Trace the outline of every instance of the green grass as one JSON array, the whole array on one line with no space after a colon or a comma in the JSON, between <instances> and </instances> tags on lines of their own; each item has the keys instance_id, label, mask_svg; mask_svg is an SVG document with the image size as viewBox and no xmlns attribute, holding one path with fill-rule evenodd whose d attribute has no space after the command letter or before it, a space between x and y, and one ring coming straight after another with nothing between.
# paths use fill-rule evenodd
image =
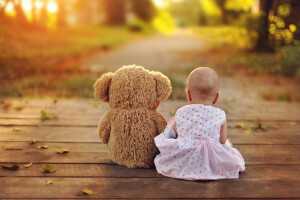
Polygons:
<instances>
[{"instance_id":1,"label":"green grass","mask_svg":"<svg viewBox=\"0 0 300 200\"><path fill-rule=\"evenodd\" d=\"M106 51L134 40L149 36L152 33L148 31L131 32L126 26L122 27L81 26L69 28L61 28L54 31L49 31L33 29L24 29L14 26L3 26L1 23L0 30L0 85L0 96L27 97L40 97L44 96L65 97L72 97L93 98L93 85L98 76L87 70L76 66L81 57L85 57L96 52Z\"/></svg>"},{"instance_id":2,"label":"green grass","mask_svg":"<svg viewBox=\"0 0 300 200\"><path fill-rule=\"evenodd\" d=\"M220 47L228 45L233 46L239 48L247 49L251 48L254 44L253 42L257 37L257 33L254 31L247 31L247 29L243 27L231 26L209 26L207 27L194 27L192 30L193 34L198 37L205 40L212 44L215 47Z\"/></svg>"},{"instance_id":3,"label":"green grass","mask_svg":"<svg viewBox=\"0 0 300 200\"><path fill-rule=\"evenodd\" d=\"M33 74L40 74L40 73L61 71L57 65L58 64L69 59L73 59L97 51L110 49L124 44L130 41L147 36L150 33L136 32L130 32L127 27L111 27L89 26L81 26L70 28L62 28L55 31L52 31L24 29L12 26L1 26L0 33L0 61L1 69L0 80L9 80L17 78L29 76Z\"/></svg>"},{"instance_id":4,"label":"green grass","mask_svg":"<svg viewBox=\"0 0 300 200\"><path fill-rule=\"evenodd\" d=\"M0 96L5 97L5 96L16 97L47 97L45 96L54 97L69 98L73 97L82 98L93 98L93 91L94 93L93 85L98 77L97 75L84 74L82 75L73 75L66 77L61 77L57 78L56 76L52 75L43 76L39 75L32 76L21 79L17 81L11 81L2 88L0 90Z\"/></svg>"}]
</instances>

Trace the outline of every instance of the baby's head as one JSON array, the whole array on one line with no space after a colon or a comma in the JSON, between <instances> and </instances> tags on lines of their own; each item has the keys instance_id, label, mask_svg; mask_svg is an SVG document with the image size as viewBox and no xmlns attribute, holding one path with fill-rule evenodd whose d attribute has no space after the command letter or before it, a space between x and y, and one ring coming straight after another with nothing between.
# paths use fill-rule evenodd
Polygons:
<instances>
[{"instance_id":1,"label":"baby's head","mask_svg":"<svg viewBox=\"0 0 300 200\"><path fill-rule=\"evenodd\" d=\"M187 85L187 91L189 103L198 104L215 104L217 100L219 95L219 91L220 83L218 75L215 70L212 69L208 67L200 67L198 68L197 68L191 72L188 78Z\"/></svg>"}]
</instances>

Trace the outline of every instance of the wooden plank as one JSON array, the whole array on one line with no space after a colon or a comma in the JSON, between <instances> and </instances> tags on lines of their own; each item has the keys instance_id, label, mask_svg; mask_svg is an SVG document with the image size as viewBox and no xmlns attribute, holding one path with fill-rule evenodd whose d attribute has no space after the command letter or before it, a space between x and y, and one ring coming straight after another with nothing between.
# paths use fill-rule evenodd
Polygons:
<instances>
[{"instance_id":1,"label":"wooden plank","mask_svg":"<svg viewBox=\"0 0 300 200\"><path fill-rule=\"evenodd\" d=\"M11 177L93 177L116 178L120 177L125 178L143 177L152 178L159 178L164 177L157 173L155 169L130 169L124 166L115 165L93 164L54 164L55 168L57 169L55 173L42 173L42 168L44 164L37 164L33 163L32 167L26 168L23 167L23 164L19 164L20 169L15 171L0 169L0 176ZM275 179L273 178L281 179L292 178L296 179L300 179L300 165L251 165L246 167L246 171L240 174L240 179L249 179L258 178L256 179L266 178Z\"/></svg>"},{"instance_id":2,"label":"wooden plank","mask_svg":"<svg viewBox=\"0 0 300 200\"><path fill-rule=\"evenodd\" d=\"M49 112L53 112L57 114L60 118L66 118L82 116L88 116L94 118L99 118L108 108L108 104L101 103L100 106L96 107L93 105L95 101L79 100L60 100L57 104L53 104L50 100L43 100L39 101L37 100L33 100L26 104L16 104L10 109L6 110L0 109L0 118L39 118L41 108ZM217 106L228 112L227 115L228 120L239 120L243 119L250 120L254 120L258 119L272 121L270 120L285 121L300 121L299 111L300 111L300 103L274 103L270 103L252 104L241 104L235 103L227 105L228 104L220 104ZM158 110L164 114L168 119L171 117L170 111L176 111L180 107L187 103L184 101L173 101L169 100L162 103ZM13 108L21 105L25 106L23 110L17 111Z\"/></svg>"},{"instance_id":3,"label":"wooden plank","mask_svg":"<svg viewBox=\"0 0 300 200\"><path fill-rule=\"evenodd\" d=\"M29 118L13 119L6 119L0 118L0 126L66 126L87 127L97 127L98 123L99 123L100 117L98 118L92 118L84 116L82 116L78 118L66 118L58 117L58 119L54 119L50 120L42 121L38 118L34 119ZM274 120L276 121L262 121L262 123L266 123L271 122L271 124L275 122L279 124L281 123L290 124L288 123L293 122L295 121L278 121ZM235 124L238 122L243 122L243 119L240 119L235 121L233 120L227 120L233 124ZM250 124L255 122L256 120L252 120L254 121L254 122L248 121L246 122ZM295 122L298 125L300 125L300 122Z\"/></svg>"},{"instance_id":4,"label":"wooden plank","mask_svg":"<svg viewBox=\"0 0 300 200\"><path fill-rule=\"evenodd\" d=\"M46 185L46 180L49 178L39 177L30 178L26 177L2 177L0 180L3 186L0 189L0 198L49 198L53 199L58 198L84 198L81 196L77 196L78 192L87 188L94 192L89 198L135 198L139 199L146 198L234 198L300 198L300 179L289 178L285 179L243 179L231 180L209 181L186 181L167 178L78 178L65 178L51 177L54 183L50 185Z\"/></svg>"},{"instance_id":5,"label":"wooden plank","mask_svg":"<svg viewBox=\"0 0 300 200\"><path fill-rule=\"evenodd\" d=\"M106 148L104 144L98 143L39 143L35 145L30 145L25 142L0 142L0 162L17 162L21 163L26 162L51 163L111 163L106 152ZM259 164L300 164L300 145L234 145L241 153L244 157L246 164L250 165ZM55 154L54 151L59 148L66 148L70 150L70 154L62 155ZM43 144L49 145L49 149L37 149L35 146Z\"/></svg>"},{"instance_id":6,"label":"wooden plank","mask_svg":"<svg viewBox=\"0 0 300 200\"><path fill-rule=\"evenodd\" d=\"M97 131L97 127L46 127L42 126L38 127L26 126L19 126L20 132L14 132L13 129L15 127L0 127L0 141L28 141L34 138L39 141L46 142L96 142L100 141ZM300 144L300 125L292 126L287 123L262 123L268 126L276 126L276 129L270 128L266 131L254 131L248 134L244 133L244 129L235 128L231 128L236 124L232 123L229 123L228 136L234 144Z\"/></svg>"}]
</instances>

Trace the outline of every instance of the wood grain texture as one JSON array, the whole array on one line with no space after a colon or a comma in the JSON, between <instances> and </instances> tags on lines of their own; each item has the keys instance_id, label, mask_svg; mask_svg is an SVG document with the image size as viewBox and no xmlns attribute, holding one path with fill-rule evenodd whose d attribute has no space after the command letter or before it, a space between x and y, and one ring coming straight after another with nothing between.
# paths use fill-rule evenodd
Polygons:
<instances>
[{"instance_id":1,"label":"wood grain texture","mask_svg":"<svg viewBox=\"0 0 300 200\"><path fill-rule=\"evenodd\" d=\"M51 163L111 163L106 150L106 145L99 143L38 143L34 145L30 145L26 142L0 142L0 162L28 162ZM262 164L300 164L300 145L233 145L239 150L243 156L247 165ZM61 148L65 148L69 149L70 153L61 155L55 153L55 150ZM35 147L39 145L49 145L48 149L39 149Z\"/></svg>"},{"instance_id":2,"label":"wood grain texture","mask_svg":"<svg viewBox=\"0 0 300 200\"><path fill-rule=\"evenodd\" d=\"M42 126L37 127L33 126L18 126L20 132L14 132L12 126L2 127L0 125L0 141L28 141L34 138L42 142L100 142L97 131L97 127L58 127L52 126L48 127ZM245 133L243 129L237 128L233 128L235 123L230 122L228 130L228 136L234 144L300 144L300 125L292 126L287 123L262 123L266 126L272 126L277 128L269 128L265 131L260 130L249 133ZM247 124L252 124L250 123L244 123Z\"/></svg>"},{"instance_id":3,"label":"wood grain texture","mask_svg":"<svg viewBox=\"0 0 300 200\"><path fill-rule=\"evenodd\" d=\"M25 163L19 163L20 169L15 171L0 169L0 176L19 177L91 177L112 178L116 178L120 177L125 178L132 178L136 177L141 178L143 177L148 178L161 178L165 177L159 174L158 174L154 168L150 169L130 169L124 166L115 165L99 164L54 164L55 168L57 169L55 173L43 173L41 170L44 164L39 164L33 163L32 167L26 168L24 166ZM289 178L300 179L300 165L251 165L246 167L246 171L240 174L239 179L251 179L256 178L260 179L264 178L275 179L283 178L285 179ZM10 164L8 163L1 163L4 164Z\"/></svg>"},{"instance_id":4,"label":"wood grain texture","mask_svg":"<svg viewBox=\"0 0 300 200\"><path fill-rule=\"evenodd\" d=\"M96 108L93 104L97 101L75 100L60 100L54 104L52 100L33 100L23 101L13 100L7 102L12 103L12 107L8 110L0 109L0 118L39 118L41 109L45 109L46 111L55 113L62 118L70 118L84 116L94 118L99 118L108 108L108 104L101 103ZM228 104L221 103L216 106L219 107L227 112L227 120L256 120L258 119L268 121L300 121L300 117L299 113L300 109L300 105L296 103L292 103L286 104L287 103L267 102L269 103L249 104L232 103ZM169 100L162 103L158 110L168 119L172 117L170 111L175 111L187 103L184 101L173 101ZM19 106L25 106L22 110L18 111L14 109Z\"/></svg>"},{"instance_id":5,"label":"wood grain texture","mask_svg":"<svg viewBox=\"0 0 300 200\"><path fill-rule=\"evenodd\" d=\"M50 177L55 182L50 185L45 185L48 178L34 177L2 177L0 180L3 185L0 189L0 198L76 198L82 198L82 196L77 196L78 192L84 189L91 189L94 193L89 197L94 198L135 198L139 199L146 198L232 198L300 198L300 190L296 189L300 187L300 179L280 178L282 179L240 179L212 181L187 181L168 178L80 178L66 178Z\"/></svg>"},{"instance_id":6,"label":"wood grain texture","mask_svg":"<svg viewBox=\"0 0 300 200\"><path fill-rule=\"evenodd\" d=\"M55 104L52 99L40 100L35 99L25 100L12 98L3 101L13 103L10 109L0 109L0 164L16 164L20 166L19 170L13 171L0 169L0 199L81 199L85 198L104 199L140 199L144 198L151 199L184 199L188 198L203 199L300 199L300 129L300 104L294 103L274 103L244 104L222 102L218 106L227 112L228 126L228 136L244 157L246 162L246 171L240 174L240 179L212 181L186 181L164 177L157 173L155 169L130 169L115 164L109 158L105 146L98 137L97 128L98 122L102 114L108 109L108 105L100 103L99 107L94 107L95 100L59 100ZM171 115L170 111L175 111L186 103L182 101L167 101L162 103L158 110L169 119ZM259 123L269 128L265 131L260 130L245 134L244 129L234 128L239 121L247 125L255 125ZM39 117L41 108L50 113L57 113L58 120L49 120L42 122ZM43 164L53 164L57 170L53 173L42 173ZM77 196L78 192L83 189L90 189L95 193L88 196ZM66 154L56 154L55 150L60 148L67 148L70 152ZM37 149L38 145L49 145L48 149ZM32 139L37 139L38 143L31 145L27 142ZM33 161L33 166L26 169L23 165ZM47 185L45 180L54 180L53 185ZM14 127L20 128L19 132L13 131ZM23 106L23 110L15 110L19 106Z\"/></svg>"}]
</instances>

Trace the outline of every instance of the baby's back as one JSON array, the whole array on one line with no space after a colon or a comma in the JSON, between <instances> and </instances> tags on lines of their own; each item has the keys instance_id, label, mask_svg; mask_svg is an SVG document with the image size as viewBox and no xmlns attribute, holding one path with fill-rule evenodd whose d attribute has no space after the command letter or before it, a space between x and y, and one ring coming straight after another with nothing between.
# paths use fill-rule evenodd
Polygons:
<instances>
[{"instance_id":1,"label":"baby's back","mask_svg":"<svg viewBox=\"0 0 300 200\"><path fill-rule=\"evenodd\" d=\"M210 138L218 140L220 136L220 128L224 123L226 119L225 112L218 108L212 106L208 106L200 104L193 104L182 107L177 111L175 117L175 121L177 125L178 138Z\"/></svg>"}]
</instances>

